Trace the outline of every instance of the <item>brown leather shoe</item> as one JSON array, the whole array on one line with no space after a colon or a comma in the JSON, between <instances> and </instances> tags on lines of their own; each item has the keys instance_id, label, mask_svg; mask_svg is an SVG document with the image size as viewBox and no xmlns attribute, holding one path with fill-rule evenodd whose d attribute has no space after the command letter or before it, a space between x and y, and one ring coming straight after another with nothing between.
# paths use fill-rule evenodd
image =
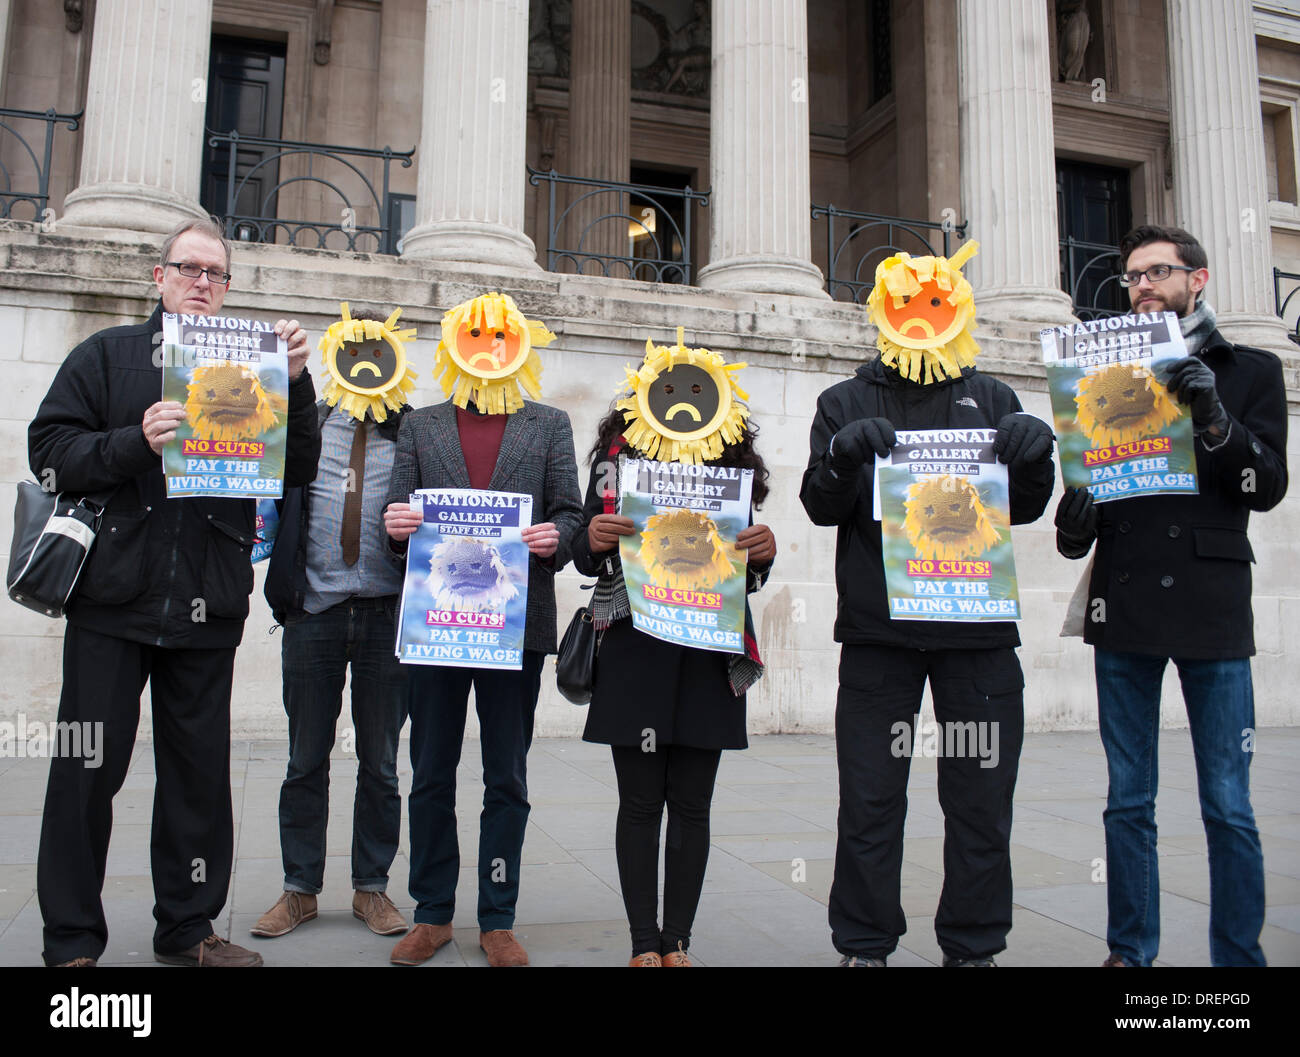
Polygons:
<instances>
[{"instance_id":1,"label":"brown leather shoe","mask_svg":"<svg viewBox=\"0 0 1300 1057\"><path fill-rule=\"evenodd\" d=\"M261 916L257 922L250 930L251 935L271 938L281 936L291 931L301 924L317 917L317 899L316 895L285 890L270 910Z\"/></svg>"},{"instance_id":2,"label":"brown leather shoe","mask_svg":"<svg viewBox=\"0 0 1300 1057\"><path fill-rule=\"evenodd\" d=\"M1128 965L1117 953L1111 953L1102 964L1102 967L1128 967Z\"/></svg>"},{"instance_id":3,"label":"brown leather shoe","mask_svg":"<svg viewBox=\"0 0 1300 1057\"><path fill-rule=\"evenodd\" d=\"M188 950L172 954L166 954L155 951L155 960L164 964L186 966L211 967L255 967L264 965L260 954L241 947L219 937L214 932Z\"/></svg>"},{"instance_id":4,"label":"brown leather shoe","mask_svg":"<svg viewBox=\"0 0 1300 1057\"><path fill-rule=\"evenodd\" d=\"M654 952L648 952L634 956L629 963L629 967L661 967L663 963L659 955Z\"/></svg>"},{"instance_id":5,"label":"brown leather shoe","mask_svg":"<svg viewBox=\"0 0 1300 1057\"><path fill-rule=\"evenodd\" d=\"M80 956L56 965L55 967L96 967L97 963L95 959L88 956Z\"/></svg>"},{"instance_id":6,"label":"brown leather shoe","mask_svg":"<svg viewBox=\"0 0 1300 1057\"><path fill-rule=\"evenodd\" d=\"M693 967L688 955L681 941L679 941L676 950L663 955L661 960L663 967Z\"/></svg>"},{"instance_id":7,"label":"brown leather shoe","mask_svg":"<svg viewBox=\"0 0 1300 1057\"><path fill-rule=\"evenodd\" d=\"M520 967L529 965L527 953L515 938L511 930L493 930L480 933L480 947L486 953L490 967Z\"/></svg>"},{"instance_id":8,"label":"brown leather shoe","mask_svg":"<svg viewBox=\"0 0 1300 1057\"><path fill-rule=\"evenodd\" d=\"M371 891L358 891L354 894L353 907L353 915L364 922L371 931L379 935L391 935L405 933L409 927L385 892Z\"/></svg>"},{"instance_id":9,"label":"brown leather shoe","mask_svg":"<svg viewBox=\"0 0 1300 1057\"><path fill-rule=\"evenodd\" d=\"M390 956L390 962L399 965L419 965L433 956L436 951L451 941L453 933L452 924L434 925L418 923L394 948Z\"/></svg>"}]
</instances>

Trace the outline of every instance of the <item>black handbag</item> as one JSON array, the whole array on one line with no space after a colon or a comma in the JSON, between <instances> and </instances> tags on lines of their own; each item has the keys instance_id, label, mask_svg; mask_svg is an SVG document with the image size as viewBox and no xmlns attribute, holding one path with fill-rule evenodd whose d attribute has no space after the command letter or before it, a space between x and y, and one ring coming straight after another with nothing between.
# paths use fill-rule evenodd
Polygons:
<instances>
[{"instance_id":1,"label":"black handbag","mask_svg":"<svg viewBox=\"0 0 1300 1057\"><path fill-rule=\"evenodd\" d=\"M14 531L7 577L7 591L12 600L43 615L57 618L63 615L96 537L105 506L112 494L76 498L49 492L32 482L18 482L14 517Z\"/></svg>"},{"instance_id":2,"label":"black handbag","mask_svg":"<svg viewBox=\"0 0 1300 1057\"><path fill-rule=\"evenodd\" d=\"M597 642L597 636L589 606L579 608L574 614L560 642L556 662L557 687L562 696L573 704L584 705L590 702L593 690Z\"/></svg>"}]
</instances>

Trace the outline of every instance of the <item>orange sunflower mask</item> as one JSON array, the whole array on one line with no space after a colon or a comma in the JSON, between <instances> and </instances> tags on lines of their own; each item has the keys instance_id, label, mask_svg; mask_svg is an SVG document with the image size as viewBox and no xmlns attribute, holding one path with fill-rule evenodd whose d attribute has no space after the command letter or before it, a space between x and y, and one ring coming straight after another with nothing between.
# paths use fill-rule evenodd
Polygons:
<instances>
[{"instance_id":1,"label":"orange sunflower mask","mask_svg":"<svg viewBox=\"0 0 1300 1057\"><path fill-rule=\"evenodd\" d=\"M960 378L962 368L972 366L980 348L971 334L976 322L972 287L960 269L978 250L978 242L970 241L949 258L938 256L912 257L904 252L886 259L876 268L874 285L868 299L869 318L878 328L877 344L883 364L895 367L903 377L925 385L945 377Z\"/></svg>"}]
</instances>

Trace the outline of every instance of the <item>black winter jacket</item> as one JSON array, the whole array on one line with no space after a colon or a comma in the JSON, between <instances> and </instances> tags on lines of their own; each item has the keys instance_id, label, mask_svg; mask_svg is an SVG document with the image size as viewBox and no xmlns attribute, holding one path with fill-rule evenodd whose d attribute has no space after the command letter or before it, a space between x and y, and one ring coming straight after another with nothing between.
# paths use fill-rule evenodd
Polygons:
<instances>
[{"instance_id":1,"label":"black winter jacket","mask_svg":"<svg viewBox=\"0 0 1300 1057\"><path fill-rule=\"evenodd\" d=\"M837 477L831 472L827 453L831 439L840 428L858 419L885 418L897 429L994 428L1004 416L1023 410L1015 393L1007 384L969 368L960 377L925 385L909 382L874 360L857 368L855 376L828 389L820 395L810 437L810 457L799 497L814 524L837 526L836 575L838 598L834 637L838 642L924 649L1005 647L1020 645L1015 622L894 621L889 615L882 555L881 524L873 518L873 462L869 462L855 475ZM1009 473L1010 509L1012 524L1030 523L1042 515L1053 490L1054 464L1049 460Z\"/></svg>"},{"instance_id":2,"label":"black winter jacket","mask_svg":"<svg viewBox=\"0 0 1300 1057\"><path fill-rule=\"evenodd\" d=\"M67 355L29 428L29 462L38 479L51 468L58 491L76 495L117 489L106 508L98 536L66 615L71 624L120 638L171 648L233 648L240 643L253 583L250 555L255 536L255 500L231 498L166 498L161 459L146 442L141 424L146 409L161 399L161 370L153 360L163 312L160 303L146 323L107 329L92 335ZM290 386L285 474L286 485L305 484L314 477L320 449L313 384L306 369Z\"/></svg>"},{"instance_id":3,"label":"black winter jacket","mask_svg":"<svg viewBox=\"0 0 1300 1057\"><path fill-rule=\"evenodd\" d=\"M1214 372L1217 392L1231 422L1227 440L1211 452L1199 438L1194 442L1199 494L1158 495L1113 501L1098 505L1099 540L1084 623L1084 641L1110 650L1187 659L1230 659L1255 655L1251 564L1255 559L1247 534L1250 511L1267 511L1281 502L1289 485L1286 459L1288 412L1281 361L1269 351L1229 343L1216 329L1199 355ZM1090 547L1072 548L1058 536L1058 549L1068 557L1083 557Z\"/></svg>"}]
</instances>

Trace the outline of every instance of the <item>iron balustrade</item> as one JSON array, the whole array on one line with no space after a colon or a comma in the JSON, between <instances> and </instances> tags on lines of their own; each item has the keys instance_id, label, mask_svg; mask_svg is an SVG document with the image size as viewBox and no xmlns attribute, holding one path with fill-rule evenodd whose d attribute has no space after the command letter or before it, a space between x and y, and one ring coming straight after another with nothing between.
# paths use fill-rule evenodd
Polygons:
<instances>
[{"instance_id":1,"label":"iron balustrade","mask_svg":"<svg viewBox=\"0 0 1300 1057\"><path fill-rule=\"evenodd\" d=\"M1275 267L1273 270L1276 313L1280 318L1284 318L1289 304L1293 298L1300 294L1300 273L1285 272ZM1288 332L1287 337L1293 342L1300 346L1300 313L1298 311L1295 326ZM1292 280L1297 284L1288 292L1285 298L1281 297L1282 280ZM1296 301L1300 305L1300 298Z\"/></svg>"},{"instance_id":2,"label":"iron balustrade","mask_svg":"<svg viewBox=\"0 0 1300 1057\"><path fill-rule=\"evenodd\" d=\"M825 288L832 298L864 304L874 284L874 271L879 262L895 253L906 251L915 255L934 255L951 256L952 238L966 239L968 221L960 225L838 209L832 203L825 206L813 205L811 210L812 220L826 219L827 262ZM937 253L931 238L922 232L942 234L941 253ZM840 237L837 222L849 224L847 232ZM908 245L900 245L900 240L908 240Z\"/></svg>"},{"instance_id":3,"label":"iron balustrade","mask_svg":"<svg viewBox=\"0 0 1300 1057\"><path fill-rule=\"evenodd\" d=\"M31 176L25 177L18 171L20 166L15 164L11 170L9 162L15 155L0 149L0 219L13 220L30 219L33 223L48 223L49 186L55 130L64 125L70 131L78 130L84 111L61 115L52 108L43 112L0 108L0 148L14 140L18 146L16 156L19 162L30 162ZM15 126L18 121L41 122L45 125L43 143L39 153ZM14 216L14 207L24 203L31 206L33 216L26 218ZM23 178L31 179L30 190L24 190Z\"/></svg>"},{"instance_id":4,"label":"iron balustrade","mask_svg":"<svg viewBox=\"0 0 1300 1057\"><path fill-rule=\"evenodd\" d=\"M389 147L373 149L245 136L233 130L225 134L208 129L208 147L227 149L226 198L222 218L228 238L243 241L275 242L282 232L291 246L299 246L299 237L307 233L315 237L315 248L396 254L399 235L390 222L390 169L395 160L405 168L411 167L415 148L401 153ZM319 184L337 196L339 221L280 218L272 204L282 189L298 183ZM278 179L262 198L255 213L241 213L237 207L241 194L262 171L277 173L281 160L300 157L306 159L306 174ZM365 197L356 205L335 181L315 172L318 159L338 163L346 173L354 175L364 188ZM240 147L267 148L273 150L237 179L236 169ZM378 190L357 164L348 159L382 159L382 182ZM373 225L356 223L359 209L373 207L379 222ZM330 235L338 232L344 237L334 246L327 245Z\"/></svg>"},{"instance_id":5,"label":"iron balustrade","mask_svg":"<svg viewBox=\"0 0 1300 1057\"><path fill-rule=\"evenodd\" d=\"M1070 297L1073 313L1081 322L1125 314L1131 311L1128 293L1119 283L1122 263L1119 251L1116 246L1085 241L1067 237L1058 241L1062 256L1062 277L1063 289Z\"/></svg>"},{"instance_id":6,"label":"iron balustrade","mask_svg":"<svg viewBox=\"0 0 1300 1057\"><path fill-rule=\"evenodd\" d=\"M567 262L580 274L593 274L586 266L595 263L603 276L653 282L689 285L691 281L692 239L692 203L708 207L709 193L686 187L678 188L581 178L526 167L531 186L547 185L547 271L557 271ZM602 250L601 242L609 237L609 221L627 229L627 255ZM557 200L557 187L587 188L561 208ZM573 232L563 230L570 221L584 225L573 240ZM673 205L681 205L681 224L670 213ZM654 210L653 228L644 212L648 208ZM639 256L637 242L647 253ZM659 231L658 224L665 223L668 230Z\"/></svg>"}]
</instances>

